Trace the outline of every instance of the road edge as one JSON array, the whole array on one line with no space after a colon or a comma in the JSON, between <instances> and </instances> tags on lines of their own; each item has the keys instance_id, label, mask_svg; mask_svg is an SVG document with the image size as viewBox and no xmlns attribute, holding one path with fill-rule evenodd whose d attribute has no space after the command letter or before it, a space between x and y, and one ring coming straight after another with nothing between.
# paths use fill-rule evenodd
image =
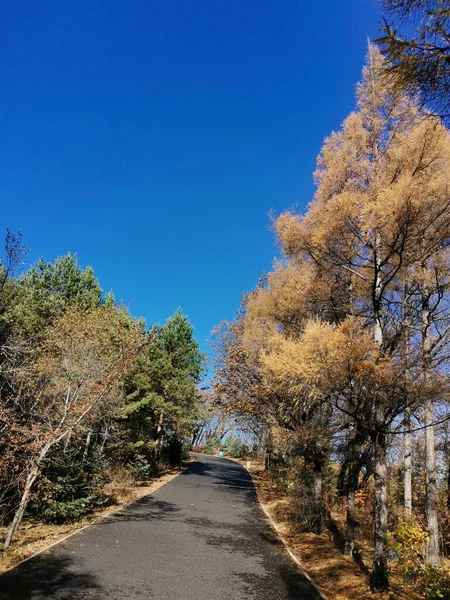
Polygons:
<instances>
[{"instance_id":1,"label":"road edge","mask_svg":"<svg viewBox=\"0 0 450 600\"><path fill-rule=\"evenodd\" d=\"M190 464L196 460L195 456L191 454L191 459L186 466L163 481L155 481L155 488L147 494L112 509L104 513L96 519L46 546L30 555L14 565L0 572L0 578L5 574L17 568L24 563L41 554L62 543L92 526L100 524L104 519L112 515L120 512L138 502L144 498L153 494L165 485L177 477L189 468Z\"/></svg>"},{"instance_id":2,"label":"road edge","mask_svg":"<svg viewBox=\"0 0 450 600\"><path fill-rule=\"evenodd\" d=\"M243 463L235 459L228 457L223 457L230 461L238 464L244 468L251 478L255 489L259 505L263 512L291 559L296 565L300 572L308 581L313 587L319 595L322 600L328 600L323 590L322 590L303 566L300 560L296 555L287 541L282 534L276 521L273 519L265 505L261 500L257 484L256 484L252 474Z\"/></svg>"}]
</instances>

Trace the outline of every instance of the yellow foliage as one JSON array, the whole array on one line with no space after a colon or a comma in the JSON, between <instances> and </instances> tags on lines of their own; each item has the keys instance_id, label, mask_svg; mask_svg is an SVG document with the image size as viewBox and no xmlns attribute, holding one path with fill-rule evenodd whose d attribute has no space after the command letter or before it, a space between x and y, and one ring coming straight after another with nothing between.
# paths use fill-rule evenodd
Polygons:
<instances>
[{"instance_id":1,"label":"yellow foliage","mask_svg":"<svg viewBox=\"0 0 450 600\"><path fill-rule=\"evenodd\" d=\"M375 48L371 48L363 82L358 89L358 111L347 118L339 132L332 133L326 140L317 161L315 176L317 187L315 197L305 216L283 213L274 226L282 248L287 255L302 260L305 254L310 254L318 260L331 266L344 265L363 280L371 277L367 271L375 267L375 238L379 264L389 264L396 268L400 265L412 265L430 254L430 249L450 235L449 202L448 191L450 184L450 136L443 124L436 118L420 114L413 101L405 97L391 98L388 83L377 75L384 60Z\"/></svg>"},{"instance_id":2,"label":"yellow foliage","mask_svg":"<svg viewBox=\"0 0 450 600\"><path fill-rule=\"evenodd\" d=\"M273 386L288 389L295 394L307 391L312 396L322 397L348 385L350 379L372 381L378 377L386 377L386 362L379 360L379 350L370 332L363 328L360 320L352 316L336 327L318 319L308 321L301 336L297 339L288 338L279 333L274 333L270 339L270 351L260 357L264 375Z\"/></svg>"},{"instance_id":3,"label":"yellow foliage","mask_svg":"<svg viewBox=\"0 0 450 600\"><path fill-rule=\"evenodd\" d=\"M45 333L41 347L31 370L25 374L25 388L29 388L37 398L36 409L45 414L51 436L61 428L69 428L103 410L111 402L117 399L115 388L122 380L143 343L141 327L133 322L126 313L106 305L91 311L86 311L78 306L69 307L63 314L58 317Z\"/></svg>"}]
</instances>

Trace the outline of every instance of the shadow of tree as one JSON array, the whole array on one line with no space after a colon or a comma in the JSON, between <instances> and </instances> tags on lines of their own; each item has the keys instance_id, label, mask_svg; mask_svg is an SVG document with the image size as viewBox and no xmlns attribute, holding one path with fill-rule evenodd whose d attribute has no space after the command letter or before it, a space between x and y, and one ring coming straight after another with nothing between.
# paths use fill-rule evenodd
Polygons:
<instances>
[{"instance_id":1,"label":"shadow of tree","mask_svg":"<svg viewBox=\"0 0 450 600\"><path fill-rule=\"evenodd\" d=\"M279 565L278 572L284 589L279 589L279 598L290 600L322 600L319 594L303 576L301 576L296 568L285 563ZM234 573L238 578L245 582L248 587L248 591L253 597L268 598L267 591L273 589L272 586L271 576L263 577L257 575L246 573Z\"/></svg>"},{"instance_id":2,"label":"shadow of tree","mask_svg":"<svg viewBox=\"0 0 450 600\"><path fill-rule=\"evenodd\" d=\"M147 496L138 500L124 509L117 512L102 520L102 523L130 522L135 521L148 521L153 519L164 520L171 520L173 516L182 510L177 505L169 502L158 500L151 496Z\"/></svg>"},{"instance_id":3,"label":"shadow of tree","mask_svg":"<svg viewBox=\"0 0 450 600\"><path fill-rule=\"evenodd\" d=\"M234 462L226 459L209 459L212 460L217 460L217 462L210 462L206 463L198 461L192 463L188 469L181 474L181 478L193 475L213 478L210 484L220 486L225 491L229 491L233 493L237 491L245 492L246 498L254 502L257 499L256 492L252 479L248 472L241 466Z\"/></svg>"},{"instance_id":4,"label":"shadow of tree","mask_svg":"<svg viewBox=\"0 0 450 600\"><path fill-rule=\"evenodd\" d=\"M256 493L251 477L241 466L230 461L195 462L181 475L180 479L198 475L208 477L207 486L233 495L252 508L244 518L239 511L235 522L222 521L219 510L217 520L210 516L191 515L180 505L150 496L146 496L102 521L101 526L121 522L159 521L165 522L182 520L193 527L196 534L202 537L210 548L214 546L226 553L253 558L252 564L263 565L266 575L253 575L250 568L247 573L231 573L247 586L250 597L277 598L285 600L315 600L319 597L311 585L295 567L287 556L278 538L268 526L259 510L255 505ZM94 599L122 597L110 589L104 589L92 572L83 567L83 558L77 560L68 553L57 550L39 555L0 577L0 600L61 600ZM195 489L198 485L198 479L194 484ZM220 495L219 502L225 500ZM147 589L144 595L149 598Z\"/></svg>"},{"instance_id":5,"label":"shadow of tree","mask_svg":"<svg viewBox=\"0 0 450 600\"><path fill-rule=\"evenodd\" d=\"M345 546L345 537L336 524L332 518L330 514L327 514L327 528L335 545L343 555ZM356 547L353 552L352 557L356 564L364 575L369 578L370 571L366 564L365 564L361 555Z\"/></svg>"},{"instance_id":6,"label":"shadow of tree","mask_svg":"<svg viewBox=\"0 0 450 600\"><path fill-rule=\"evenodd\" d=\"M79 567L74 565L72 559L66 555L60 556L47 552L20 565L14 569L0 576L0 600L45 600L49 599L62 600L72 600L84 598L99 598L101 588L93 574L86 571L82 571Z\"/></svg>"},{"instance_id":7,"label":"shadow of tree","mask_svg":"<svg viewBox=\"0 0 450 600\"><path fill-rule=\"evenodd\" d=\"M243 581L251 597L268 598L273 589L274 574L278 576L274 579L282 584L277 597L284 600L319 600L320 596L311 584L291 561L278 537L267 524L262 514L255 508L250 513L247 521L240 518L238 523L230 523L203 517L187 518L186 522L196 526L195 533L203 538L209 546L220 547L234 554L251 557L258 555L264 562L269 561L268 570L270 574L263 576L250 573L234 572L233 575ZM257 500L256 490L252 478L242 466L224 459L212 459L208 458L208 463L194 462L182 476L200 475L211 478L211 485L220 487L220 489L241 497L245 504L255 504Z\"/></svg>"}]
</instances>

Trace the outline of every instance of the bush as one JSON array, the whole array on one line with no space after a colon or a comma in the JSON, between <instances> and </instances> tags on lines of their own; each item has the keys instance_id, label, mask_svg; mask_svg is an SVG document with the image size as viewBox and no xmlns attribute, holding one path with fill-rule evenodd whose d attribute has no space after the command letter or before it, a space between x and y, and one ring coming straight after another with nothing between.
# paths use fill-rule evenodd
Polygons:
<instances>
[{"instance_id":1,"label":"bush","mask_svg":"<svg viewBox=\"0 0 450 600\"><path fill-rule=\"evenodd\" d=\"M442 568L430 567L425 567L420 574L418 578L418 587L421 593L423 593L425 600L450 600L450 572Z\"/></svg>"},{"instance_id":2,"label":"bush","mask_svg":"<svg viewBox=\"0 0 450 600\"><path fill-rule=\"evenodd\" d=\"M399 523L393 532L389 534L392 549L398 555L399 567L406 577L413 576L417 570L422 569L426 545L429 539L421 524L416 521L412 518L407 518Z\"/></svg>"},{"instance_id":3,"label":"bush","mask_svg":"<svg viewBox=\"0 0 450 600\"><path fill-rule=\"evenodd\" d=\"M40 508L39 515L44 523L61 524L67 522L72 522L77 521L90 513L96 508L109 504L110 500L107 496L100 494L95 494L85 498L81 498L66 502L60 502L49 499L43 502Z\"/></svg>"},{"instance_id":4,"label":"bush","mask_svg":"<svg viewBox=\"0 0 450 600\"><path fill-rule=\"evenodd\" d=\"M450 600L450 571L440 568L425 566L424 562L425 548L429 538L421 525L412 518L408 518L398 524L394 531L389 534L392 548L398 557L399 568L403 575L406 586L421 594L425 600Z\"/></svg>"},{"instance_id":5,"label":"bush","mask_svg":"<svg viewBox=\"0 0 450 600\"><path fill-rule=\"evenodd\" d=\"M214 437L215 438L209 438L204 445L202 449L204 453L209 454L215 454L217 451L220 445L220 443L218 439Z\"/></svg>"},{"instance_id":6,"label":"bush","mask_svg":"<svg viewBox=\"0 0 450 600\"><path fill-rule=\"evenodd\" d=\"M229 436L226 441L224 448L226 453L231 457L236 458L245 459L249 453L250 450L248 445L242 440L233 436Z\"/></svg>"},{"instance_id":7,"label":"bush","mask_svg":"<svg viewBox=\"0 0 450 600\"><path fill-rule=\"evenodd\" d=\"M155 473L155 467L154 462L149 461L145 455L141 454L136 454L134 458L130 463L129 467L131 475L135 481L144 480L144 481L150 479Z\"/></svg>"},{"instance_id":8,"label":"bush","mask_svg":"<svg viewBox=\"0 0 450 600\"><path fill-rule=\"evenodd\" d=\"M83 448L71 447L63 449L59 447L54 450L45 463L40 482L33 499L29 506L28 512L48 523L59 523L75 521L88 514L95 508L107 504L110 499L99 490L107 481L105 474L106 463L100 454L95 453L87 457L83 456Z\"/></svg>"}]
</instances>

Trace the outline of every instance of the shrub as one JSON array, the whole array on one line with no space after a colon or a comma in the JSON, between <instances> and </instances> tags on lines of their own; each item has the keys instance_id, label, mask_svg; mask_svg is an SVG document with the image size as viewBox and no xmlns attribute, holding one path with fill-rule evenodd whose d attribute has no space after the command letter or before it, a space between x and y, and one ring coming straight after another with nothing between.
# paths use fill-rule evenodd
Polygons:
<instances>
[{"instance_id":1,"label":"shrub","mask_svg":"<svg viewBox=\"0 0 450 600\"><path fill-rule=\"evenodd\" d=\"M209 438L206 442L203 447L203 452L207 454L215 454L218 449L220 445L220 444L219 440L215 437L211 438Z\"/></svg>"},{"instance_id":2,"label":"shrub","mask_svg":"<svg viewBox=\"0 0 450 600\"><path fill-rule=\"evenodd\" d=\"M429 539L421 524L416 521L412 518L407 518L399 523L395 529L389 535L391 546L398 557L400 569L407 578L414 577L417 571L422 569L426 545Z\"/></svg>"},{"instance_id":3,"label":"shrub","mask_svg":"<svg viewBox=\"0 0 450 600\"><path fill-rule=\"evenodd\" d=\"M225 450L228 455L235 458L245 459L249 453L249 446L242 440L233 436L229 436L226 441L225 446Z\"/></svg>"},{"instance_id":4,"label":"shrub","mask_svg":"<svg viewBox=\"0 0 450 600\"><path fill-rule=\"evenodd\" d=\"M73 447L65 448L59 447L54 450L45 463L40 482L33 499L29 506L28 512L48 523L59 523L76 521L90 512L95 508L107 504L110 499L99 490L107 481L105 474L106 462L100 454L96 453L86 457L83 456L83 448Z\"/></svg>"},{"instance_id":5,"label":"shrub","mask_svg":"<svg viewBox=\"0 0 450 600\"><path fill-rule=\"evenodd\" d=\"M43 522L48 523L61 524L67 522L72 522L77 521L90 513L96 508L110 504L110 498L102 494L94 494L94 495L65 502L60 502L50 499L43 502L40 508L39 515Z\"/></svg>"},{"instance_id":6,"label":"shrub","mask_svg":"<svg viewBox=\"0 0 450 600\"><path fill-rule=\"evenodd\" d=\"M423 593L425 600L450 600L450 572L442 568L430 567L425 567L420 574L418 578L418 586L421 593Z\"/></svg>"},{"instance_id":7,"label":"shrub","mask_svg":"<svg viewBox=\"0 0 450 600\"><path fill-rule=\"evenodd\" d=\"M135 481L143 480L147 480L151 478L155 473L155 467L154 462L148 460L147 457L142 454L136 454L130 463L129 467L131 475Z\"/></svg>"},{"instance_id":8,"label":"shrub","mask_svg":"<svg viewBox=\"0 0 450 600\"><path fill-rule=\"evenodd\" d=\"M408 518L398 524L394 531L389 534L392 548L398 557L398 564L404 578L405 586L410 588L422 595L425 600L450 600L450 571L440 568L425 566L424 562L425 548L428 541L428 535L420 524L412 518Z\"/></svg>"}]
</instances>

